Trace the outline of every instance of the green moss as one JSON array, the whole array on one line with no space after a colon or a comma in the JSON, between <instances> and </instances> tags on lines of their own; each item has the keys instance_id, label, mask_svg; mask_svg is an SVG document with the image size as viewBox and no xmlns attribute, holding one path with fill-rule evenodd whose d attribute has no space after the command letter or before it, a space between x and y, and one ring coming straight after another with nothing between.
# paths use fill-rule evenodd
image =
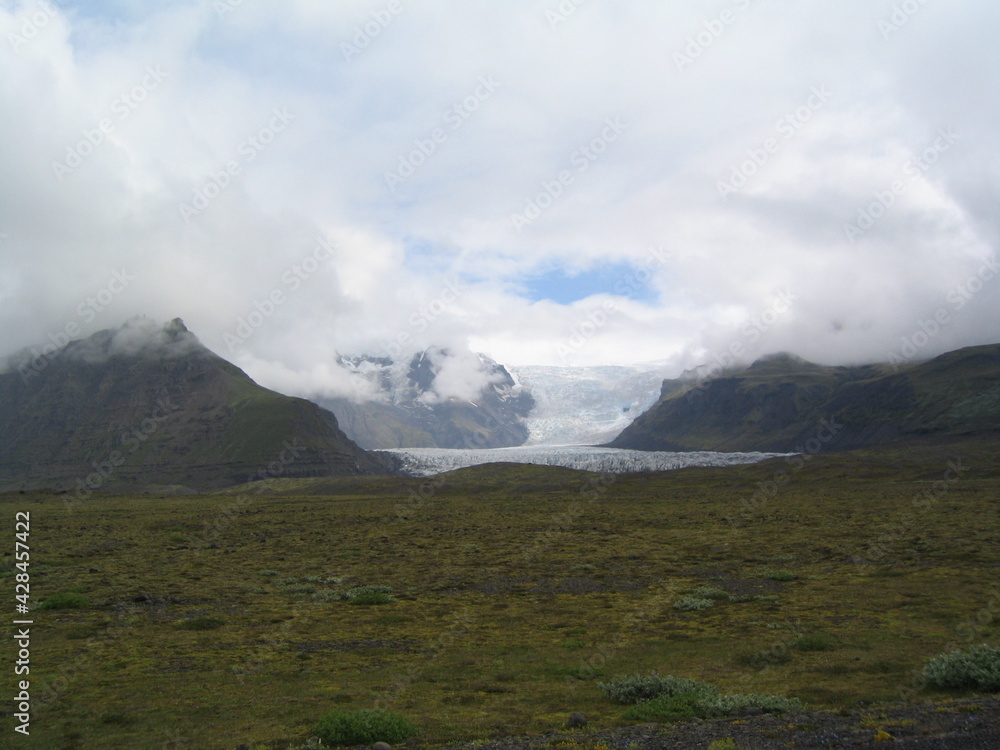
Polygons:
<instances>
[{"instance_id":1,"label":"green moss","mask_svg":"<svg viewBox=\"0 0 1000 750\"><path fill-rule=\"evenodd\" d=\"M801 651L824 651L830 648L832 644L828 636L822 633L813 633L802 636L794 642L794 647Z\"/></svg>"},{"instance_id":2,"label":"green moss","mask_svg":"<svg viewBox=\"0 0 1000 750\"><path fill-rule=\"evenodd\" d=\"M632 722L646 722L669 723L688 720L702 715L697 705L698 697L696 693L682 693L675 695L664 695L631 707L622 714L622 718Z\"/></svg>"},{"instance_id":3,"label":"green moss","mask_svg":"<svg viewBox=\"0 0 1000 750\"><path fill-rule=\"evenodd\" d=\"M681 611L700 611L708 609L714 606L714 602L710 599L693 596L683 596L673 604L673 609Z\"/></svg>"},{"instance_id":4,"label":"green moss","mask_svg":"<svg viewBox=\"0 0 1000 750\"><path fill-rule=\"evenodd\" d=\"M38 747L68 747L64 726L80 734L79 747L143 747L178 735L204 747L288 747L304 740L327 707L387 707L419 720L421 745L450 746L495 734L499 716L510 735L542 734L578 710L596 726L617 726L627 705L615 705L595 687L612 675L682 674L710 680L726 696L751 688L761 694L794 695L821 709L896 698L900 687L984 608L1000 559L989 499L1000 494L1000 470L993 445L966 443L942 447L814 456L781 490L780 502L746 527L732 527L724 519L784 464L783 460L732 469L699 468L617 479L593 502L584 493L600 477L558 468L492 465L448 474L432 499L403 521L393 510L425 481L378 477L275 480L220 532L215 548L171 550L163 543L173 527L191 535L215 520L239 492L164 497L98 495L63 514L58 496L38 496L45 522L32 529L33 545L44 551L45 575L32 576L32 602L81 589L90 606L41 614L37 683L66 686L31 726ZM903 513L914 513L920 550L906 536L875 564L861 564L884 525L902 523ZM918 512L915 495L931 487L957 454L970 471L940 502ZM397 602L382 606L348 606L343 595L369 580L390 589ZM672 604L702 586L735 594L702 611L674 611ZM750 671L739 655L777 652L791 652L793 661ZM789 567L799 579L785 586L760 577L760 566ZM173 625L207 616L225 620L224 627L198 633ZM831 644L825 652L797 649L796 638L820 632ZM24 510L24 496L0 496L0 515ZM314 595L292 595L274 579L295 577L286 586L315 585ZM0 693L16 695L11 671L0 673ZM100 720L118 714L134 717L130 725ZM874 578L871 572L890 567L900 575ZM583 560L597 571L572 570ZM987 624L980 640L998 632ZM733 605L736 598L763 598Z\"/></svg>"},{"instance_id":5,"label":"green moss","mask_svg":"<svg viewBox=\"0 0 1000 750\"><path fill-rule=\"evenodd\" d=\"M789 582L797 579L798 576L793 572L783 569L763 569L760 574L769 580L781 582Z\"/></svg>"},{"instance_id":6,"label":"green moss","mask_svg":"<svg viewBox=\"0 0 1000 750\"><path fill-rule=\"evenodd\" d=\"M930 684L944 689L1000 691L1000 647L980 644L965 650L957 650L939 655L928 661L923 670L923 674Z\"/></svg>"},{"instance_id":7,"label":"green moss","mask_svg":"<svg viewBox=\"0 0 1000 750\"><path fill-rule=\"evenodd\" d=\"M56 594L42 601L38 607L38 611L65 609L76 609L83 608L88 606L88 601L86 597L78 593L68 592Z\"/></svg>"},{"instance_id":8,"label":"green moss","mask_svg":"<svg viewBox=\"0 0 1000 750\"><path fill-rule=\"evenodd\" d=\"M401 742L416 734L416 727L409 721L400 715L389 711L360 709L353 711L335 710L320 720L315 727L314 731L319 738L330 745L347 746L384 742L392 744Z\"/></svg>"},{"instance_id":9,"label":"green moss","mask_svg":"<svg viewBox=\"0 0 1000 750\"><path fill-rule=\"evenodd\" d=\"M206 630L214 630L222 627L226 623L222 619L210 617L200 617L178 622L176 626L178 629L199 631Z\"/></svg>"}]
</instances>

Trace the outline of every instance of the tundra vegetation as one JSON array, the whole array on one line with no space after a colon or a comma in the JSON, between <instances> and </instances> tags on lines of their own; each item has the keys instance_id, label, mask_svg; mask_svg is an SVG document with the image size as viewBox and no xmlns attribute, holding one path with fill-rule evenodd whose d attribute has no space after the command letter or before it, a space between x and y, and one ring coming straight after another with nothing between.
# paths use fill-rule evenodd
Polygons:
<instances>
[{"instance_id":1,"label":"tundra vegetation","mask_svg":"<svg viewBox=\"0 0 1000 750\"><path fill-rule=\"evenodd\" d=\"M354 737L383 724L425 746L563 728L573 711L588 718L584 733L633 723L805 707L836 710L868 703L946 698L959 691L996 690L996 645L1000 643L1000 514L998 445L986 440L952 441L933 446L904 446L816 456L768 501L734 525L726 520L783 466L783 458L742 467L692 469L609 479L561 468L494 464L451 472L412 515L394 512L424 480L381 477L271 479L226 491L193 495L94 495L68 513L60 495L46 492L0 495L4 516L31 512L32 741L36 747L231 748L239 744L285 750L317 737ZM964 472L937 494L933 487L956 460ZM0 692L15 695L13 669L0 675ZM6 557L0 573L13 586L14 568ZM236 515L225 515L235 500L247 498ZM13 626L4 624L2 637L10 644Z\"/></svg>"}]
</instances>

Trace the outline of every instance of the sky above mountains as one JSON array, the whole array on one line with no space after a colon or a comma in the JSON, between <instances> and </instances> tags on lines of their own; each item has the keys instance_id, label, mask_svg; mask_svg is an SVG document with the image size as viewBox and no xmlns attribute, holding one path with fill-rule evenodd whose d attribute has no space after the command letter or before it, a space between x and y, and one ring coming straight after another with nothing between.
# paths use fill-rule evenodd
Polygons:
<instances>
[{"instance_id":1,"label":"sky above mountains","mask_svg":"<svg viewBox=\"0 0 1000 750\"><path fill-rule=\"evenodd\" d=\"M922 358L962 346L999 341L1000 135L1000 11L989 0L850 0L828 5L775 0L672 1L514 0L509 2L252 0L147 3L0 1L0 353L86 335L143 313L161 321L180 316L205 344L267 385L290 392L335 394L345 388L337 353L404 354L435 344L483 352L502 363L580 365L662 360L677 370L787 350L823 364Z\"/></svg>"}]
</instances>

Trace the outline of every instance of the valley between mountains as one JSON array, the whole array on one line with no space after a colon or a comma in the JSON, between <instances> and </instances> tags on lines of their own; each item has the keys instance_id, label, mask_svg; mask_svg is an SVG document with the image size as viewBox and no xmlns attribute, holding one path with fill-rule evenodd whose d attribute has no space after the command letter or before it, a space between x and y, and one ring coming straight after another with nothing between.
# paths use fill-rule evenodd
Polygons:
<instances>
[{"instance_id":1,"label":"valley between mountains","mask_svg":"<svg viewBox=\"0 0 1000 750\"><path fill-rule=\"evenodd\" d=\"M313 748L337 744L323 717L395 717L410 729L391 743L405 747L610 748L855 747L892 741L905 747L992 747L997 735L996 700L988 659L964 684L943 684L927 666L943 653L1000 653L1000 346L976 347L901 366L825 367L782 354L740 370L663 379L656 366L585 373L523 371L480 359L492 387L475 402L441 400L434 384L447 352L431 350L400 363L352 360L358 375L396 395L341 416L317 403L262 388L175 320L164 326L101 332L39 360L26 355L0 376L0 504L6 517L30 515L30 562L21 569L10 548L0 560L0 574L12 588L21 575L30 576L32 748ZM500 455L497 462L407 472L405 455L459 455L439 441L483 442L462 450ZM526 452L614 455L596 471L502 460ZM615 701L616 688L642 679L687 690L630 705ZM559 448L544 444L545 435L580 435L593 414L592 432L608 446ZM426 445L362 447L341 427L352 420L354 434L401 443L408 434ZM560 424L555 402L588 393L591 399ZM642 458L695 456L667 470ZM4 670L0 691L17 694L15 674ZM567 729L572 713L586 718L583 728Z\"/></svg>"}]
</instances>

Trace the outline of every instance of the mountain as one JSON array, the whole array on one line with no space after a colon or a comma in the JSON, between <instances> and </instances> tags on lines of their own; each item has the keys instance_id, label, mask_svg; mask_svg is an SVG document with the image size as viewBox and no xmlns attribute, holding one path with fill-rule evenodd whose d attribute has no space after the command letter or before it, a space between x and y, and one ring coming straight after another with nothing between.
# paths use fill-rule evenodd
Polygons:
<instances>
[{"instance_id":1,"label":"mountain","mask_svg":"<svg viewBox=\"0 0 1000 750\"><path fill-rule=\"evenodd\" d=\"M534 399L529 391L515 382L506 368L482 354L451 352L447 348L433 347L403 359L366 356L340 357L340 364L367 383L368 392L366 400L316 397L316 401L336 415L345 433L361 446L368 449L418 447L457 448L496 448L522 445L529 435L524 419L532 410Z\"/></svg>"},{"instance_id":2,"label":"mountain","mask_svg":"<svg viewBox=\"0 0 1000 750\"><path fill-rule=\"evenodd\" d=\"M961 349L921 363L835 367L814 364L785 353L765 358L740 371L728 371L714 378L689 376L663 382L660 400L610 443L611 447L647 450L686 450L807 452L850 449L911 439L926 439L1000 431L1000 344Z\"/></svg>"},{"instance_id":3,"label":"mountain","mask_svg":"<svg viewBox=\"0 0 1000 750\"><path fill-rule=\"evenodd\" d=\"M510 368L515 380L529 389L536 400L536 406L524 420L529 432L527 444L570 445L597 445L612 439L641 414L657 401L666 366L660 363L650 364L565 367L559 366L526 366Z\"/></svg>"},{"instance_id":4,"label":"mountain","mask_svg":"<svg viewBox=\"0 0 1000 750\"><path fill-rule=\"evenodd\" d=\"M304 399L291 398L258 386L243 371L206 349L178 318L162 327L144 319L135 319L116 330L104 330L53 351L12 357L0 380L0 489L56 487L87 497L92 489L129 489L159 485L214 488L271 476L312 476L390 473L385 458L362 450L345 436L331 413Z\"/></svg>"}]
</instances>

